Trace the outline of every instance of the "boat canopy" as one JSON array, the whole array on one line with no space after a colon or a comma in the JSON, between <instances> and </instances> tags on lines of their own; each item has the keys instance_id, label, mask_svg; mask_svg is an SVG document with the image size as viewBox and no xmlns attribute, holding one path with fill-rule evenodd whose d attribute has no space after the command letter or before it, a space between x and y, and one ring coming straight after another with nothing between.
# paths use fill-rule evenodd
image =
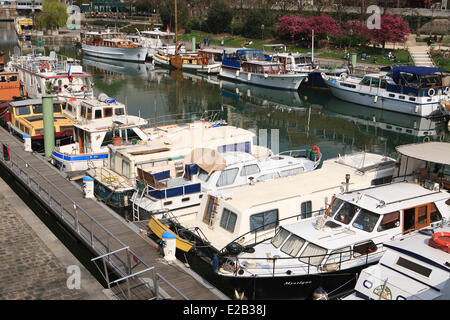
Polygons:
<instances>
[{"instance_id":1,"label":"boat canopy","mask_svg":"<svg viewBox=\"0 0 450 320\"><path fill-rule=\"evenodd\" d=\"M397 67L393 67L393 80L398 84L399 80L400 73L407 73L419 76L424 76L438 72L446 73L449 72L444 69L440 68L429 67L423 66L395 66Z\"/></svg>"},{"instance_id":2,"label":"boat canopy","mask_svg":"<svg viewBox=\"0 0 450 320\"><path fill-rule=\"evenodd\" d=\"M213 149L205 148L198 148L193 150L192 150L190 154L185 157L185 162L189 163L193 163L197 164L200 168L204 170L210 175L212 172L224 170L226 167L226 161L223 155L219 152Z\"/></svg>"},{"instance_id":3,"label":"boat canopy","mask_svg":"<svg viewBox=\"0 0 450 320\"><path fill-rule=\"evenodd\" d=\"M447 165L450 165L450 143L442 142L426 142L428 143L412 144L397 146L396 149L398 153L409 157L425 161Z\"/></svg>"}]
</instances>

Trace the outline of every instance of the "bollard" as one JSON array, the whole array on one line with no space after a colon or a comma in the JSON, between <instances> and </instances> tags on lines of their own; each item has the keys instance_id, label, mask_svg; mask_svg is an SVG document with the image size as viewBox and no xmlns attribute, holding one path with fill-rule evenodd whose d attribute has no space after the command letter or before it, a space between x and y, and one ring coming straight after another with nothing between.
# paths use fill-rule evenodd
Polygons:
<instances>
[{"instance_id":1,"label":"bollard","mask_svg":"<svg viewBox=\"0 0 450 320\"><path fill-rule=\"evenodd\" d=\"M170 262L176 259L175 253L176 249L176 236L172 233L168 231L164 231L162 234L162 239L165 243L165 247L163 249L164 254L164 258L165 260Z\"/></svg>"},{"instance_id":2,"label":"bollard","mask_svg":"<svg viewBox=\"0 0 450 320\"><path fill-rule=\"evenodd\" d=\"M94 198L94 179L88 176L84 176L86 177L83 177L83 183L84 197L87 198Z\"/></svg>"},{"instance_id":3,"label":"bollard","mask_svg":"<svg viewBox=\"0 0 450 320\"><path fill-rule=\"evenodd\" d=\"M32 148L31 137L30 135L24 134L23 137L24 141L24 145L25 151L30 152L32 152Z\"/></svg>"}]
</instances>

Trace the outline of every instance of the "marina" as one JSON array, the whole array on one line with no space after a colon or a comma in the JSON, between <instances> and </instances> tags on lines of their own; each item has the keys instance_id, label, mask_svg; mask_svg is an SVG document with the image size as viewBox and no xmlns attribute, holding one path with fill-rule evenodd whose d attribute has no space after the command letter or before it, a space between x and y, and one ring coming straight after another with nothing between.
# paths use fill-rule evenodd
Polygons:
<instances>
[{"instance_id":1,"label":"marina","mask_svg":"<svg viewBox=\"0 0 450 320\"><path fill-rule=\"evenodd\" d=\"M66 27L81 34L80 41L72 45L37 43L31 36L40 26L39 20L18 19L0 23L0 93L0 198L1 238L8 239L0 248L3 272L0 298L7 300L208 300L212 301L319 300L448 300L450 200L450 73L447 67L356 62L355 54L348 53L347 60L324 58L323 37L313 35L300 53L289 50L283 37L264 41L264 24L258 47L247 41L236 47L205 38L200 42L181 33L175 14L175 33L165 24L120 27L104 24ZM71 290L69 268L80 268L82 281L76 290ZM34 269L40 277L22 281ZM23 224L23 234L14 230Z\"/></svg>"}]
</instances>

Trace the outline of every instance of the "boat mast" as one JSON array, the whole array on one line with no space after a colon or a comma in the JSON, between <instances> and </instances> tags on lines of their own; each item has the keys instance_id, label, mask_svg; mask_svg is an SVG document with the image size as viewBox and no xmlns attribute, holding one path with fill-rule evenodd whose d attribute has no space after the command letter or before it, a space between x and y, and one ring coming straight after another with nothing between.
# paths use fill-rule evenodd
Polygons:
<instances>
[{"instance_id":1,"label":"boat mast","mask_svg":"<svg viewBox=\"0 0 450 320\"><path fill-rule=\"evenodd\" d=\"M175 18L175 54L178 55L178 34L177 29L178 31L177 16L177 0L174 0L174 4Z\"/></svg>"},{"instance_id":2,"label":"boat mast","mask_svg":"<svg viewBox=\"0 0 450 320\"><path fill-rule=\"evenodd\" d=\"M314 64L314 29L312 29L312 61L311 59L313 66Z\"/></svg>"}]
</instances>

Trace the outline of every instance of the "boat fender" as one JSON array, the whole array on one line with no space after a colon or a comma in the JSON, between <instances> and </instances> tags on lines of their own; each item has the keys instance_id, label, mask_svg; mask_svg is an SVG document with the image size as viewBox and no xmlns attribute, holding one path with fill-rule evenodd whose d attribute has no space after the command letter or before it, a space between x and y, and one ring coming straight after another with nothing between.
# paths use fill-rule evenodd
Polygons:
<instances>
[{"instance_id":1,"label":"boat fender","mask_svg":"<svg viewBox=\"0 0 450 320\"><path fill-rule=\"evenodd\" d=\"M428 95L431 97L435 95L435 93L436 93L434 88L432 88L428 90Z\"/></svg>"},{"instance_id":2,"label":"boat fender","mask_svg":"<svg viewBox=\"0 0 450 320\"><path fill-rule=\"evenodd\" d=\"M251 72L250 74L249 72L247 78L249 82L251 79Z\"/></svg>"},{"instance_id":3,"label":"boat fender","mask_svg":"<svg viewBox=\"0 0 450 320\"><path fill-rule=\"evenodd\" d=\"M311 156L310 160L315 161L317 161L320 157L321 153L320 152L320 148L316 145L312 145L310 149L312 150L316 150L317 152L317 159L313 159L315 155L314 152L311 152Z\"/></svg>"},{"instance_id":4,"label":"boat fender","mask_svg":"<svg viewBox=\"0 0 450 320\"><path fill-rule=\"evenodd\" d=\"M227 252L231 255L237 255L243 251L243 246L240 244L236 242L232 242L226 246L226 248Z\"/></svg>"},{"instance_id":5,"label":"boat fender","mask_svg":"<svg viewBox=\"0 0 450 320\"><path fill-rule=\"evenodd\" d=\"M238 71L240 70L236 71L236 77L239 77L240 72Z\"/></svg>"},{"instance_id":6,"label":"boat fender","mask_svg":"<svg viewBox=\"0 0 450 320\"><path fill-rule=\"evenodd\" d=\"M266 72L264 75L265 78L268 78L268 74Z\"/></svg>"},{"instance_id":7,"label":"boat fender","mask_svg":"<svg viewBox=\"0 0 450 320\"><path fill-rule=\"evenodd\" d=\"M342 81L346 79L348 75L347 73L341 73L340 78Z\"/></svg>"},{"instance_id":8,"label":"boat fender","mask_svg":"<svg viewBox=\"0 0 450 320\"><path fill-rule=\"evenodd\" d=\"M374 96L374 103L376 103L378 98L378 96Z\"/></svg>"}]
</instances>

